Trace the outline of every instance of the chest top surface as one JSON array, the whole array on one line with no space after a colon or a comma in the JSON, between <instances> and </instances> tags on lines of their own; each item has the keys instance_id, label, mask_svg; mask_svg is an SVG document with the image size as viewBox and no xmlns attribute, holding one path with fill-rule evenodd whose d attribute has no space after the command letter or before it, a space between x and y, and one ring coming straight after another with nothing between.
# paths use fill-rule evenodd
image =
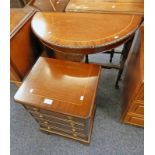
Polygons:
<instances>
[{"instance_id":1,"label":"chest top surface","mask_svg":"<svg viewBox=\"0 0 155 155\"><path fill-rule=\"evenodd\" d=\"M49 110L66 114L85 118L90 116L91 111L94 104L96 93L99 77L100 71L100 67L96 65L92 64L86 64L59 60L41 57L37 62L26 79L25 80L17 92L14 99L18 102L29 105ZM44 99L48 99L52 100L52 104L50 105L44 103Z\"/></svg>"},{"instance_id":2,"label":"chest top surface","mask_svg":"<svg viewBox=\"0 0 155 155\"><path fill-rule=\"evenodd\" d=\"M135 30L139 27L141 20L141 16L137 15L132 15L110 14L103 14L81 13L53 13L37 12L33 17L31 25L32 27L33 32L43 41L49 44L62 47L71 48L90 48L101 47L106 45L115 43L121 40L122 39L126 38L135 32Z\"/></svg>"},{"instance_id":3,"label":"chest top surface","mask_svg":"<svg viewBox=\"0 0 155 155\"><path fill-rule=\"evenodd\" d=\"M70 0L66 8L66 11L77 12L92 12L109 13L117 13L134 14L144 14L144 0L92 0L94 1L86 0Z\"/></svg>"}]
</instances>

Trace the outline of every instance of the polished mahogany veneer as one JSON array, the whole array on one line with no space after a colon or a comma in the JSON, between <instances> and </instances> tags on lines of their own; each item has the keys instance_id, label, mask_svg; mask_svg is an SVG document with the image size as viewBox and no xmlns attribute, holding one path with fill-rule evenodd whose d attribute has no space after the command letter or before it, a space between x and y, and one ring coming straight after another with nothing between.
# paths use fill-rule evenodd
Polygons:
<instances>
[{"instance_id":1,"label":"polished mahogany veneer","mask_svg":"<svg viewBox=\"0 0 155 155\"><path fill-rule=\"evenodd\" d=\"M66 8L66 12L86 12L103 13L113 13L130 14L139 14L143 15L144 13L144 0L70 0Z\"/></svg>"},{"instance_id":2,"label":"polished mahogany veneer","mask_svg":"<svg viewBox=\"0 0 155 155\"><path fill-rule=\"evenodd\" d=\"M60 12L58 11L62 12L66 10L65 9L69 1L70 0L32 0L27 4L30 6L35 8L40 11L49 11L49 12L53 11L57 11Z\"/></svg>"},{"instance_id":3,"label":"polished mahogany veneer","mask_svg":"<svg viewBox=\"0 0 155 155\"><path fill-rule=\"evenodd\" d=\"M34 66L29 74L20 87L15 96L15 100L20 103L24 105L30 112L40 123L41 130L52 132L62 135L88 143L90 142L90 139L95 111L95 99L100 72L100 67L97 65L72 62L40 57ZM78 136L79 134L78 130L84 130L82 136ZM69 123L66 128L63 126L66 126L66 122ZM46 103L47 100L51 103Z\"/></svg>"},{"instance_id":4,"label":"polished mahogany veneer","mask_svg":"<svg viewBox=\"0 0 155 155\"><path fill-rule=\"evenodd\" d=\"M39 45L37 39L34 35L31 30L31 20L36 11L37 10L27 7L26 8L18 9L20 8L14 9L13 7L10 11L10 64L11 62L10 69L11 69L10 73L11 77L10 77L12 82L14 82L17 86L20 85L20 84L31 68L36 60L39 54L39 48L37 48Z\"/></svg>"},{"instance_id":5,"label":"polished mahogany veneer","mask_svg":"<svg viewBox=\"0 0 155 155\"><path fill-rule=\"evenodd\" d=\"M127 123L144 127L144 29L143 25L137 33L135 39L131 48L131 54L128 65L126 74L125 76L123 94L123 98L122 117L122 121L125 123Z\"/></svg>"},{"instance_id":6,"label":"polished mahogany veneer","mask_svg":"<svg viewBox=\"0 0 155 155\"><path fill-rule=\"evenodd\" d=\"M53 13L37 12L33 18L31 26L33 31L44 44L49 47L56 51L68 53L81 54L87 54L100 52L105 50L114 48L128 40L131 35L133 35L136 30L139 26L142 20L141 16L135 15L108 14L74 13Z\"/></svg>"}]
</instances>

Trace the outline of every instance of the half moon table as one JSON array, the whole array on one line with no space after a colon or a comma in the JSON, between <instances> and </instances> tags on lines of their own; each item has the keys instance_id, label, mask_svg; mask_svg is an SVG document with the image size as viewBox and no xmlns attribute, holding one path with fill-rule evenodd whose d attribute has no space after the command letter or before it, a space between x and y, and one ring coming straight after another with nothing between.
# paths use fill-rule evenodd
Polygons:
<instances>
[{"instance_id":1,"label":"half moon table","mask_svg":"<svg viewBox=\"0 0 155 155\"><path fill-rule=\"evenodd\" d=\"M80 61L85 55L90 54L101 52L112 49L124 43L126 43L124 48L125 58L126 59L131 45L131 41L135 32L140 25L142 20L142 16L138 15L132 15L110 14L104 14L82 13L61 13L37 12L33 17L31 25L32 29L35 34L45 46L53 50L54 52L54 57L62 59L66 59L74 61Z\"/></svg>"}]
</instances>

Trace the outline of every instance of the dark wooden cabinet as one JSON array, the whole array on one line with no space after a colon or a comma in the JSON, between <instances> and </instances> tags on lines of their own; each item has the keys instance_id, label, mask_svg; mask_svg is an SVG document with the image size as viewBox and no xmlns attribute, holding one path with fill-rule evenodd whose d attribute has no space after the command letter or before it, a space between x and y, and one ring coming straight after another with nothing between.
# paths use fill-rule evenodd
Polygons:
<instances>
[{"instance_id":1,"label":"dark wooden cabinet","mask_svg":"<svg viewBox=\"0 0 155 155\"><path fill-rule=\"evenodd\" d=\"M140 126L144 126L144 27L142 26L139 31L139 33L138 31L134 40L133 45L131 48L131 52L130 59L129 59L127 71L125 77L123 95L123 100L122 117L122 121L125 123L127 123Z\"/></svg>"},{"instance_id":2,"label":"dark wooden cabinet","mask_svg":"<svg viewBox=\"0 0 155 155\"><path fill-rule=\"evenodd\" d=\"M40 53L38 52L39 50L39 45L37 39L33 34L31 30L31 20L36 11L34 9L30 8L26 7L28 8L16 9L11 9L10 16L10 41L10 66L11 74L10 72L11 78L10 76L11 81L15 83L17 86L19 85L30 70L38 57Z\"/></svg>"}]
</instances>

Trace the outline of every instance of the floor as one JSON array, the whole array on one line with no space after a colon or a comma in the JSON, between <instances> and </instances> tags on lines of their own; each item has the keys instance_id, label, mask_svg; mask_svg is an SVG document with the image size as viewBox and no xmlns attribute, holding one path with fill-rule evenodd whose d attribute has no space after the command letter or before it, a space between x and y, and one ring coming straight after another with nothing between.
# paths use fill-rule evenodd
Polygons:
<instances>
[{"instance_id":1,"label":"floor","mask_svg":"<svg viewBox=\"0 0 155 155\"><path fill-rule=\"evenodd\" d=\"M123 79L120 83L120 89L116 90L114 87L116 76L118 71L113 69L109 70L103 68L102 72L96 99L97 108L96 113L92 135L92 137L90 145L85 145L75 141L55 135L48 135L44 133L40 132L37 124L21 105L14 103L13 97L17 89L15 85L11 84L11 111L11 155L144 155L144 129L139 127L123 124L120 122L121 106L121 100L123 84ZM99 61L103 60L103 54L96 56L97 55L91 56L91 61ZM104 56L105 61L108 61L109 56ZM113 62L118 61L118 57L116 57Z\"/></svg>"}]
</instances>

